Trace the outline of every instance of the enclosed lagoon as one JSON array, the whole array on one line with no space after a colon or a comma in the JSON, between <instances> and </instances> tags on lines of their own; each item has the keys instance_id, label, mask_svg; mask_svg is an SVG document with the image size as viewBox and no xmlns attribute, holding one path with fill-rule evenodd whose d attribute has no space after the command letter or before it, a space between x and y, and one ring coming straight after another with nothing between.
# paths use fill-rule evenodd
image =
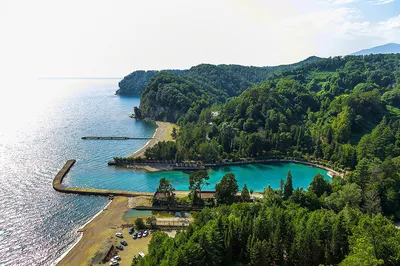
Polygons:
<instances>
[{"instance_id":1,"label":"enclosed lagoon","mask_svg":"<svg viewBox=\"0 0 400 266\"><path fill-rule=\"evenodd\" d=\"M164 177L172 181L173 186L177 190L188 190L190 171L176 171L154 172L138 171L119 167L109 166L105 172L109 172L109 175L105 175L103 171L98 173L95 169L91 172L88 172L84 175L78 167L72 168L68 182L68 186L97 188L102 189L125 190L138 191L142 192L147 191L155 191L158 186L159 179ZM224 175L231 172L235 174L239 187L246 183L249 189L256 191L263 191L269 184L275 189L279 188L280 179L285 180L288 171L290 170L293 177L293 184L294 188L301 187L306 189L316 174L320 173L328 180L330 179L326 170L301 164L291 163L273 163L269 164L252 164L229 166L216 168L208 171L210 177L209 184L204 186L203 190L214 190L215 186Z\"/></svg>"}]
</instances>

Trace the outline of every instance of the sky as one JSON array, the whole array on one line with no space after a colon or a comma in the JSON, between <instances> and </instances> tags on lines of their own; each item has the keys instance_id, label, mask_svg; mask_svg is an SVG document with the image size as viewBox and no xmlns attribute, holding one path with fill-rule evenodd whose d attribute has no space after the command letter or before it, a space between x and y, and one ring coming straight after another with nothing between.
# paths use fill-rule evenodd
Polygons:
<instances>
[{"instance_id":1,"label":"sky","mask_svg":"<svg viewBox=\"0 0 400 266\"><path fill-rule=\"evenodd\" d=\"M187 0L150 0L146 1L126 0L70 0L66 1L42 0L28 1L14 0L0 0L0 70L3 76L11 79L29 77L122 77L136 70L163 69L185 69L201 63L267 66L297 62L313 55L324 57L348 54L363 49L391 42L400 43L400 0L203 0L199 1Z\"/></svg>"}]
</instances>

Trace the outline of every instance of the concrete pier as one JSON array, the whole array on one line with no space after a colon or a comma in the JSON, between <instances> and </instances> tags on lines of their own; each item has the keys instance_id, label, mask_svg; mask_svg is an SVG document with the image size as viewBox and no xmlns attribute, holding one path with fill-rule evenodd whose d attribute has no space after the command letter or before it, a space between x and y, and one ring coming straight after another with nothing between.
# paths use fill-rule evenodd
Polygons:
<instances>
[{"instance_id":1,"label":"concrete pier","mask_svg":"<svg viewBox=\"0 0 400 266\"><path fill-rule=\"evenodd\" d=\"M149 138L143 137L134 137L116 136L85 136L81 138L85 140L148 140L153 138L151 137L147 137Z\"/></svg>"},{"instance_id":2,"label":"concrete pier","mask_svg":"<svg viewBox=\"0 0 400 266\"><path fill-rule=\"evenodd\" d=\"M152 192L141 192L114 190L96 189L88 188L66 187L62 186L62 181L76 161L77 160L68 160L60 171L58 172L53 181L53 187L56 191L64 193L69 193L85 195L90 195L111 196L109 195L118 196L134 197L137 196L152 196L155 194Z\"/></svg>"}]
</instances>

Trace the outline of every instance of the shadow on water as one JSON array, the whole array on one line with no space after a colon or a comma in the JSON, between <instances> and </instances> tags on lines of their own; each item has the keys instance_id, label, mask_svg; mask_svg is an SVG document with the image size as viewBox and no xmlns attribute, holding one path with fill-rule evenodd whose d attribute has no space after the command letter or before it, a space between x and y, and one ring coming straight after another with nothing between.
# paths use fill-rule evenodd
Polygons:
<instances>
[{"instance_id":1,"label":"shadow on water","mask_svg":"<svg viewBox=\"0 0 400 266\"><path fill-rule=\"evenodd\" d=\"M254 166L251 164L244 164L239 166L243 169L247 169L249 170L253 169Z\"/></svg>"},{"instance_id":2,"label":"shadow on water","mask_svg":"<svg viewBox=\"0 0 400 266\"><path fill-rule=\"evenodd\" d=\"M254 164L253 167L258 169L261 170L265 171L266 170L271 170L273 169L270 165L266 164Z\"/></svg>"},{"instance_id":3,"label":"shadow on water","mask_svg":"<svg viewBox=\"0 0 400 266\"><path fill-rule=\"evenodd\" d=\"M181 172L189 176L193 173L197 171L191 170L185 170Z\"/></svg>"},{"instance_id":4,"label":"shadow on water","mask_svg":"<svg viewBox=\"0 0 400 266\"><path fill-rule=\"evenodd\" d=\"M224 167L220 167L218 168L212 169L212 171L219 172L224 172L226 173L233 172L232 167L230 166L222 166Z\"/></svg>"}]
</instances>

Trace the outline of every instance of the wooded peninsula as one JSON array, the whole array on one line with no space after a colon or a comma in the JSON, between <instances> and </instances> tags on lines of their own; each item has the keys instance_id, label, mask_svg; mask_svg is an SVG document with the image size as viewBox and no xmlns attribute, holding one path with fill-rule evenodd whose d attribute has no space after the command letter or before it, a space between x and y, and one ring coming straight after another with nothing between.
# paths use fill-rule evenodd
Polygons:
<instances>
[{"instance_id":1,"label":"wooded peninsula","mask_svg":"<svg viewBox=\"0 0 400 266\"><path fill-rule=\"evenodd\" d=\"M225 202L214 208L206 208L195 216L195 223L172 239L163 233L154 233L149 246L149 254L135 263L139 265L372 265L400 265L400 232L393 223L400 220L400 54L383 55L349 56L323 59L314 57L297 64L273 68L260 68L231 65L200 65L185 71L159 71L136 87L141 91L141 105L135 108L135 118L173 122L180 126L173 133L174 141L160 142L145 151L145 158L150 160L197 161L211 163L270 158L299 158L325 162L337 168L347 169L344 178L334 178L330 183L317 176L308 189L285 190L288 178L278 191L267 187L261 201L253 204Z\"/></svg>"}]
</instances>

